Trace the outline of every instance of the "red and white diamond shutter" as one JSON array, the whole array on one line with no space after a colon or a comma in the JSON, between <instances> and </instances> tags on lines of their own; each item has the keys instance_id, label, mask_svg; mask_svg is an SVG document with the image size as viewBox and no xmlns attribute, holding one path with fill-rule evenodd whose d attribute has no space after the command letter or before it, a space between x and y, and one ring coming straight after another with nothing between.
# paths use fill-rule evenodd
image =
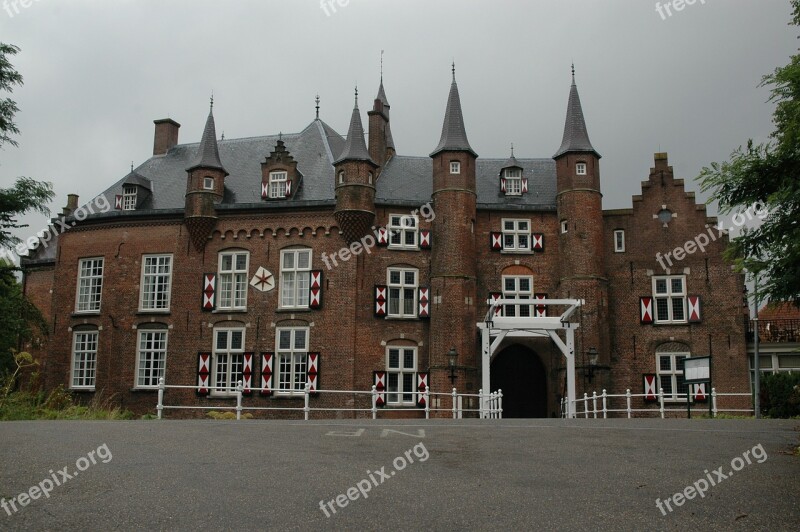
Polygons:
<instances>
[{"instance_id":1,"label":"red and white diamond shutter","mask_svg":"<svg viewBox=\"0 0 800 532\"><path fill-rule=\"evenodd\" d=\"M700 296L696 295L691 295L687 297L688 301L688 322L693 323L700 323L702 319L701 314L701 300Z\"/></svg>"},{"instance_id":2,"label":"red and white diamond shutter","mask_svg":"<svg viewBox=\"0 0 800 532\"><path fill-rule=\"evenodd\" d=\"M285 197L290 197L292 193L292 180L287 178L285 192Z\"/></svg>"},{"instance_id":3,"label":"red and white diamond shutter","mask_svg":"<svg viewBox=\"0 0 800 532\"><path fill-rule=\"evenodd\" d=\"M693 385L694 393L694 402L704 402L707 400L708 396L706 392L706 383L699 383Z\"/></svg>"},{"instance_id":4,"label":"red and white diamond shutter","mask_svg":"<svg viewBox=\"0 0 800 532\"><path fill-rule=\"evenodd\" d=\"M490 244L491 250L496 251L501 251L503 248L503 237L502 232L490 232Z\"/></svg>"},{"instance_id":5,"label":"red and white diamond shutter","mask_svg":"<svg viewBox=\"0 0 800 532\"><path fill-rule=\"evenodd\" d=\"M261 195L262 199L267 199L269 196L269 183L267 182L262 182L261 187Z\"/></svg>"},{"instance_id":6,"label":"red and white diamond shutter","mask_svg":"<svg viewBox=\"0 0 800 532\"><path fill-rule=\"evenodd\" d=\"M260 394L264 396L272 395L273 375L274 352L266 352L261 354L261 390Z\"/></svg>"},{"instance_id":7,"label":"red and white diamond shutter","mask_svg":"<svg viewBox=\"0 0 800 532\"><path fill-rule=\"evenodd\" d=\"M653 298L649 296L645 296L640 298L640 320L641 324L653 324Z\"/></svg>"},{"instance_id":8,"label":"red and white diamond shutter","mask_svg":"<svg viewBox=\"0 0 800 532\"><path fill-rule=\"evenodd\" d=\"M430 288L426 287L419 287L418 290L418 317L422 319L426 319L430 317L430 300L429 296L430 292Z\"/></svg>"},{"instance_id":9,"label":"red and white diamond shutter","mask_svg":"<svg viewBox=\"0 0 800 532\"><path fill-rule=\"evenodd\" d=\"M491 300L493 303L501 299L502 297L502 293L498 292L491 292L490 295ZM495 307L494 316L498 317L502 316L502 305L498 305Z\"/></svg>"},{"instance_id":10,"label":"red and white diamond shutter","mask_svg":"<svg viewBox=\"0 0 800 532\"><path fill-rule=\"evenodd\" d=\"M500 179L500 188L501 192L506 193L506 179L502 177Z\"/></svg>"},{"instance_id":11,"label":"red and white diamond shutter","mask_svg":"<svg viewBox=\"0 0 800 532\"><path fill-rule=\"evenodd\" d=\"M377 395L376 402L376 406L381 407L385 406L386 402L386 371L374 371L374 385L376 389Z\"/></svg>"},{"instance_id":12,"label":"red and white diamond shutter","mask_svg":"<svg viewBox=\"0 0 800 532\"><path fill-rule=\"evenodd\" d=\"M417 406L422 408L426 407L426 399L425 392L428 388L428 373L417 373Z\"/></svg>"},{"instance_id":13,"label":"red and white diamond shutter","mask_svg":"<svg viewBox=\"0 0 800 532\"><path fill-rule=\"evenodd\" d=\"M419 239L419 249L431 249L431 236L429 230L424 229L420 230Z\"/></svg>"},{"instance_id":14,"label":"red and white diamond shutter","mask_svg":"<svg viewBox=\"0 0 800 532\"><path fill-rule=\"evenodd\" d=\"M387 286L383 285L375 285L375 316L380 317L385 317L387 313Z\"/></svg>"},{"instance_id":15,"label":"red and white diamond shutter","mask_svg":"<svg viewBox=\"0 0 800 532\"><path fill-rule=\"evenodd\" d=\"M540 233L533 233L531 236L532 246L533 251L544 251L544 235Z\"/></svg>"},{"instance_id":16,"label":"red and white diamond shutter","mask_svg":"<svg viewBox=\"0 0 800 532\"><path fill-rule=\"evenodd\" d=\"M253 378L253 374L254 352L243 353L242 385L243 387L242 395L252 395Z\"/></svg>"},{"instance_id":17,"label":"red and white diamond shutter","mask_svg":"<svg viewBox=\"0 0 800 532\"><path fill-rule=\"evenodd\" d=\"M521 181L521 191L523 194L528 192L528 178L522 178Z\"/></svg>"},{"instance_id":18,"label":"red and white diamond shutter","mask_svg":"<svg viewBox=\"0 0 800 532\"><path fill-rule=\"evenodd\" d=\"M198 355L198 369L197 394L205 396L209 394L210 382L211 353L207 352L200 352Z\"/></svg>"},{"instance_id":19,"label":"red and white diamond shutter","mask_svg":"<svg viewBox=\"0 0 800 532\"><path fill-rule=\"evenodd\" d=\"M658 400L657 381L656 374L643 374L644 388L644 400L648 402L653 402Z\"/></svg>"},{"instance_id":20,"label":"red and white diamond shutter","mask_svg":"<svg viewBox=\"0 0 800 532\"><path fill-rule=\"evenodd\" d=\"M546 305L542 304L537 304L535 307L535 312L534 317L540 318L547 316L546 309ZM547 294L538 293L534 295L534 300L538 300L536 301L547 299Z\"/></svg>"},{"instance_id":21,"label":"red and white diamond shutter","mask_svg":"<svg viewBox=\"0 0 800 532\"><path fill-rule=\"evenodd\" d=\"M382 226L377 229L377 237L376 244L379 246L388 246L389 241L388 236L388 230Z\"/></svg>"},{"instance_id":22,"label":"red and white diamond shutter","mask_svg":"<svg viewBox=\"0 0 800 532\"><path fill-rule=\"evenodd\" d=\"M319 369L320 353L316 352L309 352L308 355L307 383L309 386L309 393L315 394L319 389Z\"/></svg>"},{"instance_id":23,"label":"red and white diamond shutter","mask_svg":"<svg viewBox=\"0 0 800 532\"><path fill-rule=\"evenodd\" d=\"M214 310L215 306L216 273L207 273L203 275L203 284L202 307L202 311L210 311Z\"/></svg>"},{"instance_id":24,"label":"red and white diamond shutter","mask_svg":"<svg viewBox=\"0 0 800 532\"><path fill-rule=\"evenodd\" d=\"M122 210L123 208L123 196L121 195L115 195L115 201L114 206L115 204L115 209Z\"/></svg>"},{"instance_id":25,"label":"red and white diamond shutter","mask_svg":"<svg viewBox=\"0 0 800 532\"><path fill-rule=\"evenodd\" d=\"M309 308L313 309L317 309L321 308L322 292L322 270L312 270L310 273L310 287Z\"/></svg>"}]
</instances>

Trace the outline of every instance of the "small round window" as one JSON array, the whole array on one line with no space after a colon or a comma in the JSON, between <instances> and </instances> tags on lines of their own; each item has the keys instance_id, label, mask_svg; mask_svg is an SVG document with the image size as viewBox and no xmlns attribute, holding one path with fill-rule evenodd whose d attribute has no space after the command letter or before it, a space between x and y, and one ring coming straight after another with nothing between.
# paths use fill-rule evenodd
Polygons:
<instances>
[{"instance_id":1,"label":"small round window","mask_svg":"<svg viewBox=\"0 0 800 532\"><path fill-rule=\"evenodd\" d=\"M661 209L658 214L658 218L661 223L665 224L669 223L672 219L672 213L673 212L668 209Z\"/></svg>"}]
</instances>

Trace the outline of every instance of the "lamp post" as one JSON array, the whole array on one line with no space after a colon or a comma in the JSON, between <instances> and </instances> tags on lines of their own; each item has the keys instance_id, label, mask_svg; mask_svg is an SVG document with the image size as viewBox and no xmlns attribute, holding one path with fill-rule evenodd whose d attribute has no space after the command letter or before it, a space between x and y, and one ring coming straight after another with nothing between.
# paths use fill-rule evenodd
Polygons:
<instances>
[{"instance_id":1,"label":"lamp post","mask_svg":"<svg viewBox=\"0 0 800 532\"><path fill-rule=\"evenodd\" d=\"M448 365L450 372L449 377L451 381L451 385L453 385L455 380L457 379L457 375L455 373L456 369L456 365L458 354L455 348L456 347L452 347L448 354Z\"/></svg>"},{"instance_id":2,"label":"lamp post","mask_svg":"<svg viewBox=\"0 0 800 532\"><path fill-rule=\"evenodd\" d=\"M587 352L589 362L588 373L588 379L591 383L595 372L594 371L597 366L599 355L597 349L594 347L590 347Z\"/></svg>"}]
</instances>

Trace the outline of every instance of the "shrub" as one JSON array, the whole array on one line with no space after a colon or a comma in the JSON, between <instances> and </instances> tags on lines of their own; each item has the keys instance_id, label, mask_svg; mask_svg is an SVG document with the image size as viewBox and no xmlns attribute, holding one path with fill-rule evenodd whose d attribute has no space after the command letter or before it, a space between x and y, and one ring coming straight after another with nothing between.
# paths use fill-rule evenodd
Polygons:
<instances>
[{"instance_id":1,"label":"shrub","mask_svg":"<svg viewBox=\"0 0 800 532\"><path fill-rule=\"evenodd\" d=\"M779 372L779 373L764 375L761 381L761 409L763 413L773 418L788 418L800 416L800 373Z\"/></svg>"}]
</instances>

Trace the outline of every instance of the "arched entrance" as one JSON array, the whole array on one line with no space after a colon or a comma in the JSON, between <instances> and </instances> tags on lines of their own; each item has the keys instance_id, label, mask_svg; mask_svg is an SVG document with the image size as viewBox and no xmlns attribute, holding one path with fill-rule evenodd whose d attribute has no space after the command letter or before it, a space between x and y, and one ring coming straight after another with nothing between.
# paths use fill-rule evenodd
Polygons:
<instances>
[{"instance_id":1,"label":"arched entrance","mask_svg":"<svg viewBox=\"0 0 800 532\"><path fill-rule=\"evenodd\" d=\"M496 355L491 363L491 390L501 389L503 393L503 418L530 418L547 417L547 385L546 370L539 357L535 352L521 345L511 345Z\"/></svg>"}]
</instances>

